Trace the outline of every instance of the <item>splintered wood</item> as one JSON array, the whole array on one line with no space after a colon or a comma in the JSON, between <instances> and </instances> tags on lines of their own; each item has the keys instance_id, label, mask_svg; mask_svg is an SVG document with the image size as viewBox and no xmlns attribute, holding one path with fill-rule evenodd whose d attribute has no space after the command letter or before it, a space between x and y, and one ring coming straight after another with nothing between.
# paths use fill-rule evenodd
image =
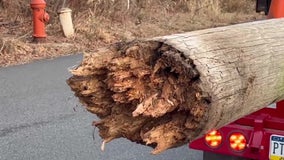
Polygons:
<instances>
[{"instance_id":1,"label":"splintered wood","mask_svg":"<svg viewBox=\"0 0 284 160\"><path fill-rule=\"evenodd\" d=\"M81 65L71 71L73 75L67 82L81 102L85 105L87 110L97 115L101 120L93 123L99 130L100 135L104 140L104 144L116 138L123 137L135 142L153 147L152 154L157 154L167 149L182 145L195 138L203 126L202 121L206 120L206 112L211 98L201 96L201 91L197 86L199 75L191 59L186 58L181 52L165 44L158 42L139 42L137 41L125 44L120 44L107 48L98 51L94 54L85 55Z\"/></svg>"},{"instance_id":2,"label":"splintered wood","mask_svg":"<svg viewBox=\"0 0 284 160\"><path fill-rule=\"evenodd\" d=\"M76 95L89 111L97 115L101 120L93 123L99 128L100 135L104 140L104 144L115 138L123 137L135 142L154 147L153 153L157 154L169 148L179 146L201 136L210 130L219 128L268 105L284 99L284 41L284 19L273 19L202 30L153 38L147 41L138 41L125 44L121 43L108 48L102 49L93 54L85 55L81 64L75 69L71 71L73 75L68 81L68 83Z\"/></svg>"}]
</instances>

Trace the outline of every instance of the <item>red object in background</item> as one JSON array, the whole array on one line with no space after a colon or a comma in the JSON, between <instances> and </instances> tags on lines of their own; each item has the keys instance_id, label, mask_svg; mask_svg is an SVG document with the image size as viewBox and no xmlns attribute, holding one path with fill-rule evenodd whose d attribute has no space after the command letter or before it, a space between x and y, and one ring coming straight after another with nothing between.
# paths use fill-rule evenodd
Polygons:
<instances>
[{"instance_id":1,"label":"red object in background","mask_svg":"<svg viewBox=\"0 0 284 160\"><path fill-rule=\"evenodd\" d=\"M234 156L245 158L261 160L268 160L269 158L270 141L271 135L279 135L284 137L284 99L276 104L276 108L264 108L251 114L244 117L230 124L223 127L218 130L221 134L223 140L218 147L210 147L208 144L207 146L205 137L202 137L190 143L189 146L191 148L219 154ZM284 0L271 0L270 9L269 7L268 18L280 18L284 17ZM234 143L232 147L232 140L230 137L235 134L243 135L245 139L241 138L242 141L237 141L237 144L240 144L246 141L246 145L244 149L239 151L233 148L238 148ZM267 0L267 3L270 2L270 0Z\"/></svg>"},{"instance_id":2,"label":"red object in background","mask_svg":"<svg viewBox=\"0 0 284 160\"><path fill-rule=\"evenodd\" d=\"M272 0L271 3L269 11L268 18L279 18L284 17L284 0Z\"/></svg>"},{"instance_id":3,"label":"red object in background","mask_svg":"<svg viewBox=\"0 0 284 160\"><path fill-rule=\"evenodd\" d=\"M31 0L30 5L33 11L33 33L34 41L38 41L36 42L43 40L47 37L45 30L45 23L49 21L49 16L46 12L45 10L46 6L46 2L43 0Z\"/></svg>"}]
</instances>

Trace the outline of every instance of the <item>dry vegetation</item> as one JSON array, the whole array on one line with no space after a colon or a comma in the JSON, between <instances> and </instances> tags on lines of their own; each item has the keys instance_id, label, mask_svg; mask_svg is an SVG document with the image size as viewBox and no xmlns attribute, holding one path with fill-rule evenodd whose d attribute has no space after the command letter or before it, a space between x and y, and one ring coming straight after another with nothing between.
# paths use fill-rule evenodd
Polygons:
<instances>
[{"instance_id":1,"label":"dry vegetation","mask_svg":"<svg viewBox=\"0 0 284 160\"><path fill-rule=\"evenodd\" d=\"M238 1L232 0L206 0L202 1L196 0L85 0L81 1L77 0L66 0L65 6L73 9L73 18L76 31L75 37L71 39L64 38L58 20L57 10L61 8L63 4L63 0L49 0L47 10L51 17L51 20L47 26L47 32L49 36L47 39L47 43L38 45L31 43L32 35L30 0L0 0L0 34L1 38L0 45L0 66L4 66L25 63L29 62L34 59L48 58L63 55L84 51L90 51L110 43L144 37L150 37L188 31L205 28L231 24L255 20L263 17L255 13L254 8L255 0L242 0Z\"/></svg>"}]
</instances>

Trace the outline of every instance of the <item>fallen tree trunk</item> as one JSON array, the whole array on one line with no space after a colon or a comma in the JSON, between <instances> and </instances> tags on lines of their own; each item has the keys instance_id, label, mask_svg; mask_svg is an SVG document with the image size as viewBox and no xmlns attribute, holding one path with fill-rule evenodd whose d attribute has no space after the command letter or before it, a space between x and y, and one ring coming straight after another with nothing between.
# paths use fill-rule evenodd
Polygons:
<instances>
[{"instance_id":1,"label":"fallen tree trunk","mask_svg":"<svg viewBox=\"0 0 284 160\"><path fill-rule=\"evenodd\" d=\"M67 82L81 102L86 106L87 110L97 115L101 120L93 123L99 128L100 136L104 139L104 143L108 142L115 138L124 137L138 143L149 145L155 148L152 153L156 154L170 148L182 145L200 136L211 129L218 128L239 118L284 98L284 19L261 21L197 31L186 33L154 38L149 40L120 43L100 50L92 54L85 54L82 63L75 69L71 71L73 75Z\"/></svg>"}]
</instances>

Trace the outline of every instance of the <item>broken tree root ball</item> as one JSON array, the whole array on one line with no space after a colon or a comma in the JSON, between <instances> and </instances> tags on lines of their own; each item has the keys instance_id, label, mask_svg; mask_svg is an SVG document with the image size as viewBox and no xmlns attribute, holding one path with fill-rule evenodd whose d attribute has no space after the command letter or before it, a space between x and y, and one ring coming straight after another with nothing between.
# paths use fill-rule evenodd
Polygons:
<instances>
[{"instance_id":1,"label":"broken tree root ball","mask_svg":"<svg viewBox=\"0 0 284 160\"><path fill-rule=\"evenodd\" d=\"M89 111L97 115L101 120L93 123L99 130L100 136L104 139L104 143L110 142L112 139L123 137L135 142L153 147L152 154L157 154L167 149L183 145L197 136L203 128L203 121L206 121L206 114L208 106L210 102L210 98L202 95L202 91L198 88L199 78L199 74L194 65L192 60L187 58L180 52L174 48L160 42L150 41L143 42L135 41L134 42L117 44L111 47L100 50L93 54L86 54L81 64L75 69L70 72L74 75L66 81L86 108Z\"/></svg>"}]
</instances>

